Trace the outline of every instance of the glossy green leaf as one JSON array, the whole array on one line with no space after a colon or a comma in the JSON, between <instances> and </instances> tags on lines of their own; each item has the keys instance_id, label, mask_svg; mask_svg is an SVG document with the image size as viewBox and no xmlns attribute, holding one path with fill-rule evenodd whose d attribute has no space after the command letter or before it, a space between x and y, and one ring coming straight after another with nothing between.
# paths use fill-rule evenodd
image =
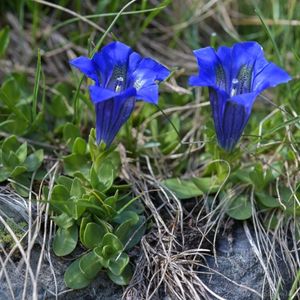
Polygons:
<instances>
[{"instance_id":1,"label":"glossy green leaf","mask_svg":"<svg viewBox=\"0 0 300 300\"><path fill-rule=\"evenodd\" d=\"M113 234L111 233L106 233L102 241L101 246L98 247L94 249L95 253L98 255L100 259L104 259L104 261L101 261L104 266L106 266L110 258L119 253L123 250L123 246L119 239Z\"/></svg>"},{"instance_id":2,"label":"glossy green leaf","mask_svg":"<svg viewBox=\"0 0 300 300\"><path fill-rule=\"evenodd\" d=\"M278 199L263 192L256 192L255 194L260 203L264 205L265 207L274 208L279 207L281 206L279 201L278 200Z\"/></svg>"},{"instance_id":3,"label":"glossy green leaf","mask_svg":"<svg viewBox=\"0 0 300 300\"><path fill-rule=\"evenodd\" d=\"M126 253L122 252L124 253L117 254L111 259L110 260L108 266L109 269L113 274L118 276L121 275L125 268L129 262L129 257Z\"/></svg>"},{"instance_id":4,"label":"glossy green leaf","mask_svg":"<svg viewBox=\"0 0 300 300\"><path fill-rule=\"evenodd\" d=\"M252 208L250 200L245 196L237 196L239 197L235 197L231 202L226 212L228 215L234 219L239 220L245 220L250 218L252 214Z\"/></svg>"},{"instance_id":5,"label":"glossy green leaf","mask_svg":"<svg viewBox=\"0 0 300 300\"><path fill-rule=\"evenodd\" d=\"M102 269L102 265L100 262L99 258L93 251L90 252L81 257L79 265L81 271L84 275L87 278L91 280L94 279L101 270Z\"/></svg>"},{"instance_id":6,"label":"glossy green leaf","mask_svg":"<svg viewBox=\"0 0 300 300\"><path fill-rule=\"evenodd\" d=\"M102 241L104 236L107 232L107 228L105 226L101 225L91 222L86 225L85 228L82 241L86 248L92 249L100 245Z\"/></svg>"},{"instance_id":7,"label":"glossy green leaf","mask_svg":"<svg viewBox=\"0 0 300 300\"><path fill-rule=\"evenodd\" d=\"M80 137L80 133L79 128L71 123L67 123L64 127L63 132L63 138L66 142L68 145L72 146L73 144L73 143L77 137Z\"/></svg>"},{"instance_id":8,"label":"glossy green leaf","mask_svg":"<svg viewBox=\"0 0 300 300\"><path fill-rule=\"evenodd\" d=\"M61 175L63 176L59 176L56 181L59 185L63 185L68 191L70 191L73 183L73 179L69 177L65 176Z\"/></svg>"},{"instance_id":9,"label":"glossy green leaf","mask_svg":"<svg viewBox=\"0 0 300 300\"><path fill-rule=\"evenodd\" d=\"M0 168L0 182L2 182L8 179L11 172L5 168Z\"/></svg>"},{"instance_id":10,"label":"glossy green leaf","mask_svg":"<svg viewBox=\"0 0 300 300\"><path fill-rule=\"evenodd\" d=\"M87 144L86 144L85 140L80 137L77 137L74 142L72 148L72 153L78 154L81 155L85 155L86 153L87 148Z\"/></svg>"},{"instance_id":11,"label":"glossy green leaf","mask_svg":"<svg viewBox=\"0 0 300 300\"><path fill-rule=\"evenodd\" d=\"M120 285L125 285L129 284L130 280L131 280L132 276L133 273L131 268L129 264L128 264L125 269L121 275L116 275L109 270L107 272L108 276L115 284Z\"/></svg>"},{"instance_id":12,"label":"glossy green leaf","mask_svg":"<svg viewBox=\"0 0 300 300\"><path fill-rule=\"evenodd\" d=\"M80 268L80 259L78 259L72 263L67 269L64 275L64 280L67 287L73 289L81 289L88 286L91 282L91 280L85 277Z\"/></svg>"},{"instance_id":13,"label":"glossy green leaf","mask_svg":"<svg viewBox=\"0 0 300 300\"><path fill-rule=\"evenodd\" d=\"M20 144L15 135L12 135L4 140L2 146L2 152L7 154L11 152L10 151L16 152L20 146Z\"/></svg>"},{"instance_id":14,"label":"glossy green leaf","mask_svg":"<svg viewBox=\"0 0 300 300\"><path fill-rule=\"evenodd\" d=\"M42 149L40 149L29 155L26 159L24 163L24 165L27 169L29 172L33 172L37 170L41 165L43 161L44 157L44 153Z\"/></svg>"},{"instance_id":15,"label":"glossy green leaf","mask_svg":"<svg viewBox=\"0 0 300 300\"><path fill-rule=\"evenodd\" d=\"M220 186L217 182L217 178L213 176L209 177L199 177L201 178L196 177L192 178L192 180L194 183L202 192L207 193L213 193L217 192Z\"/></svg>"},{"instance_id":16,"label":"glossy green leaf","mask_svg":"<svg viewBox=\"0 0 300 300\"><path fill-rule=\"evenodd\" d=\"M20 164L19 160L15 153L16 152L11 151L7 154L3 152L2 159L2 161L3 165L9 169L13 170L14 168Z\"/></svg>"},{"instance_id":17,"label":"glossy green leaf","mask_svg":"<svg viewBox=\"0 0 300 300\"><path fill-rule=\"evenodd\" d=\"M71 186L70 195L72 197L78 198L82 197L85 191L85 190L82 185L81 181L77 178L74 178Z\"/></svg>"},{"instance_id":18,"label":"glossy green leaf","mask_svg":"<svg viewBox=\"0 0 300 300\"><path fill-rule=\"evenodd\" d=\"M71 154L69 155L64 157L64 165L65 173L72 176L73 175L77 172L81 172L83 174L84 178L88 178L89 177L90 167L90 163L87 157L88 156L76 154Z\"/></svg>"},{"instance_id":19,"label":"glossy green leaf","mask_svg":"<svg viewBox=\"0 0 300 300\"><path fill-rule=\"evenodd\" d=\"M18 166L13 169L13 170L10 174L10 176L11 178L16 177L27 171L27 168L23 166Z\"/></svg>"},{"instance_id":20,"label":"glossy green leaf","mask_svg":"<svg viewBox=\"0 0 300 300\"><path fill-rule=\"evenodd\" d=\"M51 204L62 212L66 213L67 215L72 216L73 208L73 203L71 203L70 199L70 195L68 190L62 185L56 185L53 189L51 196Z\"/></svg>"},{"instance_id":21,"label":"glossy green leaf","mask_svg":"<svg viewBox=\"0 0 300 300\"><path fill-rule=\"evenodd\" d=\"M63 213L58 216L53 217L53 219L56 225L61 228L66 229L70 228L74 223L74 222L73 218L68 216L66 213Z\"/></svg>"},{"instance_id":22,"label":"glossy green leaf","mask_svg":"<svg viewBox=\"0 0 300 300\"><path fill-rule=\"evenodd\" d=\"M91 222L91 218L89 217L82 217L81 219L79 233L81 243L83 243L84 239L84 233L86 225Z\"/></svg>"},{"instance_id":23,"label":"glossy green leaf","mask_svg":"<svg viewBox=\"0 0 300 300\"><path fill-rule=\"evenodd\" d=\"M76 225L74 225L70 227L65 229L66 228L58 228L53 241L53 249L54 253L58 256L64 256L70 254L76 247L78 239L78 229Z\"/></svg>"},{"instance_id":24,"label":"glossy green leaf","mask_svg":"<svg viewBox=\"0 0 300 300\"><path fill-rule=\"evenodd\" d=\"M164 185L175 194L175 196L179 198L180 199L187 199L203 195L203 191L199 189L197 185L192 181L194 180L188 180L176 178L171 178L169 179L163 180L162 183Z\"/></svg>"},{"instance_id":25,"label":"glossy green leaf","mask_svg":"<svg viewBox=\"0 0 300 300\"><path fill-rule=\"evenodd\" d=\"M20 163L22 164L25 160L27 156L27 142L25 142L17 149L16 153L16 157L17 156Z\"/></svg>"},{"instance_id":26,"label":"glossy green leaf","mask_svg":"<svg viewBox=\"0 0 300 300\"><path fill-rule=\"evenodd\" d=\"M141 215L136 223L136 220L130 219L124 222L120 225L119 225L115 231L115 234L126 248L124 249L129 249L136 245L138 243L139 243L145 232L146 228L145 221L145 217L142 216Z\"/></svg>"}]
</instances>

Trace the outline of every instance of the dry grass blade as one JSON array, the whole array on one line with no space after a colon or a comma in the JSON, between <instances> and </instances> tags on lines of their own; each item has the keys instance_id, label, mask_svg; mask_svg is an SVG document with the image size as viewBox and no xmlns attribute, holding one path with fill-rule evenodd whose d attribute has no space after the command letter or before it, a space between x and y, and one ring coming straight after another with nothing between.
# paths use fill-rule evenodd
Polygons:
<instances>
[{"instance_id":1,"label":"dry grass blade","mask_svg":"<svg viewBox=\"0 0 300 300\"><path fill-rule=\"evenodd\" d=\"M12 223L10 216L0 213L0 223L9 234L13 240L14 245L9 249L2 248L0 255L0 281L9 290L13 299L39 299L39 289L43 283L39 279L42 266L45 267L45 257L49 257L49 242L51 239L52 232L48 227L48 222L49 202L45 203L40 201L34 201L30 196L28 201L14 193L7 188L2 188L0 195L0 205L6 207L6 211L8 211L15 217L17 216L27 223L27 228L22 235L16 232L16 227L19 223ZM46 178L50 179L49 188L53 186L55 175L58 169L59 163L56 162L42 180L42 185ZM39 255L33 254L33 250L37 244L40 248ZM54 274L54 283L55 281L55 273L49 262L52 274ZM41 189L37 199L41 201ZM15 259L21 254L21 261ZM31 191L30 195L34 194Z\"/></svg>"}]
</instances>

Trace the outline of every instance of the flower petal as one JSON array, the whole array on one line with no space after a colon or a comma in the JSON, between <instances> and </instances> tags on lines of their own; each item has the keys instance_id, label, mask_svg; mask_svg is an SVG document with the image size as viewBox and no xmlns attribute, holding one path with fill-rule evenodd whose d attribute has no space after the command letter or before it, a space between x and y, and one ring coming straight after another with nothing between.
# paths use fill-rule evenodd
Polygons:
<instances>
[{"instance_id":1,"label":"flower petal","mask_svg":"<svg viewBox=\"0 0 300 300\"><path fill-rule=\"evenodd\" d=\"M97 143L104 141L107 147L109 147L117 133L130 116L134 108L135 102L135 89L128 89L123 94L119 94L115 97L105 101L99 102L95 105L96 117L96 137Z\"/></svg>"},{"instance_id":2,"label":"flower petal","mask_svg":"<svg viewBox=\"0 0 300 300\"><path fill-rule=\"evenodd\" d=\"M219 144L227 151L231 151L239 140L248 121L251 114L252 107L255 100L257 96L257 93L248 93L239 95L227 100L224 109L222 123L222 136L219 140Z\"/></svg>"},{"instance_id":3,"label":"flower petal","mask_svg":"<svg viewBox=\"0 0 300 300\"><path fill-rule=\"evenodd\" d=\"M97 83L98 83L98 79L96 69L96 67L93 61L90 59L86 57L81 56L79 57L74 59L68 62L71 64L71 65L77 68L88 77L92 79Z\"/></svg>"},{"instance_id":4,"label":"flower petal","mask_svg":"<svg viewBox=\"0 0 300 300\"><path fill-rule=\"evenodd\" d=\"M170 72L168 69L156 61L150 58L143 58L140 62L137 67L136 72L139 72L139 70L147 70L152 73L155 73L156 75L155 80L162 81L166 79L169 76Z\"/></svg>"},{"instance_id":5,"label":"flower petal","mask_svg":"<svg viewBox=\"0 0 300 300\"><path fill-rule=\"evenodd\" d=\"M254 68L254 65L258 59L262 58L261 62L260 60L259 68L262 68L267 62L264 58L263 48L256 42L249 41L251 42L242 42L234 44L232 48L232 63L231 78L238 78L240 71L242 67L247 66L252 72Z\"/></svg>"},{"instance_id":6,"label":"flower petal","mask_svg":"<svg viewBox=\"0 0 300 300\"><path fill-rule=\"evenodd\" d=\"M118 94L112 90L104 88L97 86L90 86L89 89L91 99L94 104L101 102L114 97Z\"/></svg>"},{"instance_id":7,"label":"flower petal","mask_svg":"<svg viewBox=\"0 0 300 300\"><path fill-rule=\"evenodd\" d=\"M288 74L288 73L279 67L272 63L268 63L255 77L253 83L253 90L260 92L270 87L274 87L278 85L279 84L287 82L292 79Z\"/></svg>"},{"instance_id":8,"label":"flower petal","mask_svg":"<svg viewBox=\"0 0 300 300\"><path fill-rule=\"evenodd\" d=\"M101 74L101 86L115 90L115 82L118 77L122 77L125 84L126 80L126 76L128 67L129 56L132 52L132 49L128 46L120 42L112 42L104 47L98 52L94 55L92 59L97 66Z\"/></svg>"},{"instance_id":9,"label":"flower petal","mask_svg":"<svg viewBox=\"0 0 300 300\"><path fill-rule=\"evenodd\" d=\"M196 56L199 68L199 73L198 77L196 76L191 76L189 80L189 84L193 86L204 86L217 87L217 81L220 85L224 84L225 79L225 75L221 64L213 48L211 47L205 47L207 48L202 48L194 51L194 55Z\"/></svg>"},{"instance_id":10,"label":"flower petal","mask_svg":"<svg viewBox=\"0 0 300 300\"><path fill-rule=\"evenodd\" d=\"M143 100L146 102L153 104L158 104L158 99L159 95L158 90L158 85L154 83L143 87L137 91L137 99L139 100Z\"/></svg>"},{"instance_id":11,"label":"flower petal","mask_svg":"<svg viewBox=\"0 0 300 300\"><path fill-rule=\"evenodd\" d=\"M223 135L219 142L221 147L227 151L231 151L237 143L249 118L250 114L248 114L246 108L242 105L236 102L230 100L226 102L223 117L223 125L222 123Z\"/></svg>"},{"instance_id":12,"label":"flower petal","mask_svg":"<svg viewBox=\"0 0 300 300\"><path fill-rule=\"evenodd\" d=\"M223 130L222 126L223 120L223 115L224 109L226 102L229 97L228 94L223 91L217 89L209 88L209 95L212 112L212 116L214 121L214 125L218 141L219 141L220 145L223 137Z\"/></svg>"},{"instance_id":13,"label":"flower petal","mask_svg":"<svg viewBox=\"0 0 300 300\"><path fill-rule=\"evenodd\" d=\"M223 89L224 90L229 94L230 94L231 83L232 79L231 76L232 52L232 48L225 46L220 46L217 51L217 55L219 59L219 61L222 66L222 67L224 74L224 80L219 82L219 88Z\"/></svg>"}]
</instances>

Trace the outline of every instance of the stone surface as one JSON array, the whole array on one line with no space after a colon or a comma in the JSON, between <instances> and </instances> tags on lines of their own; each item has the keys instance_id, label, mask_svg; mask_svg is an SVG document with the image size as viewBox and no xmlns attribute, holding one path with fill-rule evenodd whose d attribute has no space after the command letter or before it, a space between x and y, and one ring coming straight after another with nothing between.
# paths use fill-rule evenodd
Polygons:
<instances>
[{"instance_id":1,"label":"stone surface","mask_svg":"<svg viewBox=\"0 0 300 300\"><path fill-rule=\"evenodd\" d=\"M104 273L100 273L95 281L87 288L79 290L68 290L65 285L63 277L67 266L71 263L70 260L64 260L53 255L51 258L51 262L55 271L55 280L53 274L51 271L49 263L44 262L38 280L38 299L62 299L66 300L81 299L90 300L88 299L103 300L119 300L122 296L122 287L113 284ZM22 299L22 295L24 287L24 267L20 271L11 264L8 264L6 270L10 279L15 299ZM8 287L6 280L3 277L0 281L0 299L13 299ZM35 264L38 260L40 248L39 247L35 247L32 252L32 257L31 261L33 269L34 269ZM31 299L32 292L32 288L31 284L28 284L26 296L26 299ZM55 296L57 288L58 297ZM27 283L31 283L29 279Z\"/></svg>"},{"instance_id":2,"label":"stone surface","mask_svg":"<svg viewBox=\"0 0 300 300\"><path fill-rule=\"evenodd\" d=\"M217 272L210 271L211 274L201 274L201 278L209 288L224 299L233 300L247 300L270 299L268 285L263 289L264 277L265 273L258 259L252 249L245 232L241 223L235 223L230 234L227 234L218 238L216 247L217 253L217 260L213 257L208 257L207 262L210 268L214 269ZM286 284L284 288L281 292L281 299L287 299L287 294L292 282L289 278L288 272L283 260L278 257L277 262L286 281Z\"/></svg>"}]
</instances>

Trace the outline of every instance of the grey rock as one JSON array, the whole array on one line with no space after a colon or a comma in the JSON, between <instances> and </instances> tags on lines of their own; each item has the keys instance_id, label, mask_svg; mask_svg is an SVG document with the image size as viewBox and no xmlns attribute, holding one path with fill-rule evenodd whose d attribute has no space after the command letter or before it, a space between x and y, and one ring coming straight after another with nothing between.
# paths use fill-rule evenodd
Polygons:
<instances>
[{"instance_id":1,"label":"grey rock","mask_svg":"<svg viewBox=\"0 0 300 300\"><path fill-rule=\"evenodd\" d=\"M265 273L247 238L246 234L241 223L235 223L234 227L229 235L219 236L216 247L217 254L216 259L212 256L207 258L207 264L211 269L216 271L207 270L200 275L204 283L215 293L225 299L232 300L245 300L272 299L270 295L268 285L263 288ZM286 281L284 287L280 293L280 299L287 299L288 291L293 281L288 274L287 268L279 254L277 262Z\"/></svg>"}]
</instances>

